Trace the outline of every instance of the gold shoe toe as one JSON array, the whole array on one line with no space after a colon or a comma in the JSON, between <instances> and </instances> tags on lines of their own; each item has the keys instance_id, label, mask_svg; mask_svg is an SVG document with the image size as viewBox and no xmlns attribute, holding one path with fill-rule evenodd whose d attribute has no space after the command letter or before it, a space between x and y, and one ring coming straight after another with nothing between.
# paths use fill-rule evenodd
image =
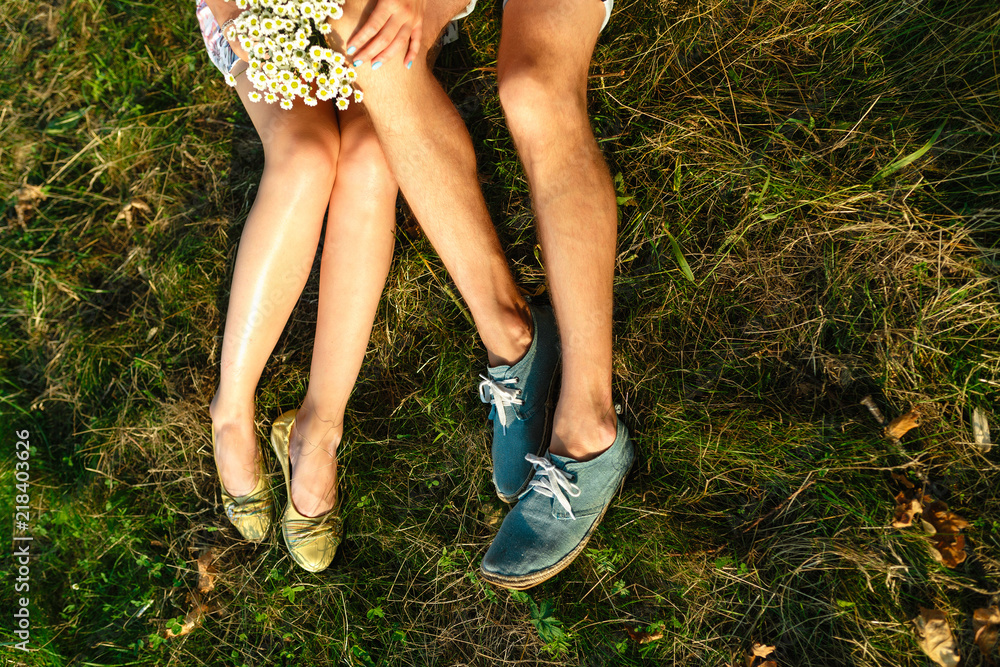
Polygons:
<instances>
[{"instance_id":1,"label":"gold shoe toe","mask_svg":"<svg viewBox=\"0 0 1000 667\"><path fill-rule=\"evenodd\" d=\"M333 509L317 517L306 517L296 510L291 500L289 446L290 435L297 410L292 410L281 415L272 426L271 441L275 454L282 468L288 501L281 520L283 536L287 547L294 561L305 570L312 572L322 571L332 562L342 538L342 521L339 514L340 508L339 493L337 503Z\"/></svg>"},{"instance_id":2,"label":"gold shoe toe","mask_svg":"<svg viewBox=\"0 0 1000 667\"><path fill-rule=\"evenodd\" d=\"M251 493L244 496L234 497L222 490L223 506L228 519L246 540L257 542L262 541L269 531L273 521L273 504L265 473L258 468L258 484Z\"/></svg>"}]
</instances>

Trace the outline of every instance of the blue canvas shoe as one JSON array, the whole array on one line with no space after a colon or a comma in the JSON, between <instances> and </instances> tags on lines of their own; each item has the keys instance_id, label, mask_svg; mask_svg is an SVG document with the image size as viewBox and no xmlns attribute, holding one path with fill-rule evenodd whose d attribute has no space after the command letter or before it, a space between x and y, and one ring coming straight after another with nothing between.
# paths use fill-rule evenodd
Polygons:
<instances>
[{"instance_id":1,"label":"blue canvas shoe","mask_svg":"<svg viewBox=\"0 0 1000 667\"><path fill-rule=\"evenodd\" d=\"M550 437L553 409L552 400L560 354L558 334L553 313L549 307L531 306L534 334L530 347L521 360L514 364L487 368L489 377L483 376L479 388L481 401L493 405L488 419L493 420L493 437L491 450L493 463L493 479L497 494L504 502L513 503L526 487L532 476L532 466L524 457L529 454L537 455L542 452Z\"/></svg>"},{"instance_id":2,"label":"blue canvas shoe","mask_svg":"<svg viewBox=\"0 0 1000 667\"><path fill-rule=\"evenodd\" d=\"M590 461L581 462L549 453L544 457L527 456L537 471L519 501L505 518L481 565L482 576L487 581L509 589L524 590L551 578L568 566L583 550L623 483L634 459L633 444L625 426L619 418L615 441L609 449Z\"/></svg>"}]
</instances>

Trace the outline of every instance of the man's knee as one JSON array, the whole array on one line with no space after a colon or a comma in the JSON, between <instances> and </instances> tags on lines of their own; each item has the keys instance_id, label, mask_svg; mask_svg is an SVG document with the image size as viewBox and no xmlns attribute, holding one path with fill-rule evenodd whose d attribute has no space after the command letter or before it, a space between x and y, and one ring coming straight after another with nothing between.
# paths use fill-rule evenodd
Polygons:
<instances>
[{"instance_id":1,"label":"man's knee","mask_svg":"<svg viewBox=\"0 0 1000 667\"><path fill-rule=\"evenodd\" d=\"M512 134L517 142L527 141L551 128L564 127L566 123L582 120L586 123L586 99L585 78L583 85L552 76L541 68L530 65L515 65L501 68L498 78L499 97Z\"/></svg>"}]
</instances>

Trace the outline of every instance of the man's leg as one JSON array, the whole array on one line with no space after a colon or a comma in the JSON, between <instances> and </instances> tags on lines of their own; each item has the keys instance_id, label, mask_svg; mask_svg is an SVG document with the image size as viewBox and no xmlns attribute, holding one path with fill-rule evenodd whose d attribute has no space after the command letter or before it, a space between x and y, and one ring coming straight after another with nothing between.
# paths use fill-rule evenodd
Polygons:
<instances>
[{"instance_id":1,"label":"man's leg","mask_svg":"<svg viewBox=\"0 0 1000 667\"><path fill-rule=\"evenodd\" d=\"M616 418L611 397L612 291L616 252L617 215L615 194L610 174L593 135L586 107L587 76L593 51L605 14L605 5L598 0L509 0L504 13L498 64L499 93L507 121L529 181L551 293L562 344L563 374L549 451L578 460L589 460L608 448L616 438Z\"/></svg>"},{"instance_id":2,"label":"man's leg","mask_svg":"<svg viewBox=\"0 0 1000 667\"><path fill-rule=\"evenodd\" d=\"M390 59L374 72L368 62L357 67L359 87L364 91L366 107L394 175L417 220L440 257L470 309L492 365L514 363L524 354L531 342L531 315L514 283L487 210L479 184L473 147L467 130L456 109L432 73L426 59L430 37L410 70L406 69L401 55ZM369 12L372 5L350 0L345 5L343 18L334 22L334 47L342 51L345 41ZM424 35L436 35L468 0L455 0L428 5Z\"/></svg>"}]
</instances>

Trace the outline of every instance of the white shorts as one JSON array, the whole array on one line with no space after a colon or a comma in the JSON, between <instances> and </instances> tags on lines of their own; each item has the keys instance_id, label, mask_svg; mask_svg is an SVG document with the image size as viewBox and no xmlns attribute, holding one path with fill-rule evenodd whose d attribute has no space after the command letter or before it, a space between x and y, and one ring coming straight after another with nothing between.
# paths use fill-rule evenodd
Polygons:
<instances>
[{"instance_id":1,"label":"white shorts","mask_svg":"<svg viewBox=\"0 0 1000 667\"><path fill-rule=\"evenodd\" d=\"M601 1L605 8L605 18L601 28L601 32L609 22L613 7L614 0L598 0ZM477 0L471 0L464 10L454 17L454 20L465 18L473 12L477 4ZM503 0L503 6L504 8L509 0Z\"/></svg>"}]
</instances>

